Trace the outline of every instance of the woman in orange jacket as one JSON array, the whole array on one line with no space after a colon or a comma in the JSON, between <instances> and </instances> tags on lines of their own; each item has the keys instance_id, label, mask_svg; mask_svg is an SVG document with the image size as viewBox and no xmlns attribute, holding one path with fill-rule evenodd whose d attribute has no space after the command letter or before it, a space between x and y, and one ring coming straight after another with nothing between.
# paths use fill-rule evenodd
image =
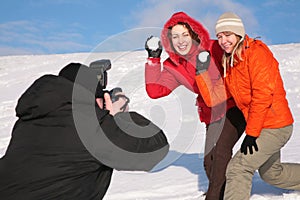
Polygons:
<instances>
[{"instance_id":1,"label":"woman in orange jacket","mask_svg":"<svg viewBox=\"0 0 300 200\"><path fill-rule=\"evenodd\" d=\"M245 132L246 134L241 146L241 151L238 151L229 163L226 172L226 185L224 199L249 199L250 197L252 178L255 171L258 170L263 180L275 186L282 188L300 190L300 164L289 164L280 162L280 150L287 142L292 134L293 126L293 118L286 98L286 94L277 61L270 50L262 41L250 38L246 35L242 21L235 13L224 13L218 20L216 24L216 33L219 44L224 51L223 60L224 78L220 78L217 83L212 84L209 78L206 70L210 59L207 59L197 66L198 75L196 75L196 81L201 94L208 105L213 106L232 96L239 108L243 113L247 123Z\"/></svg>"}]
</instances>

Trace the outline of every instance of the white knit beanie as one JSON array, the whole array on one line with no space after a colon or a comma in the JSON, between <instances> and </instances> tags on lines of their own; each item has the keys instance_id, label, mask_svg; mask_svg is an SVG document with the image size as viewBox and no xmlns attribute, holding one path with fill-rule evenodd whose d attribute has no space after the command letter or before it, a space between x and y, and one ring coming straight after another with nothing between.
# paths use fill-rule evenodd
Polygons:
<instances>
[{"instance_id":1,"label":"white knit beanie","mask_svg":"<svg viewBox=\"0 0 300 200\"><path fill-rule=\"evenodd\" d=\"M245 35L245 31L243 23L240 17L237 15L231 12L226 12L220 16L216 23L215 30L216 35L221 32L229 31L235 33L235 34L241 36L243 39Z\"/></svg>"}]
</instances>

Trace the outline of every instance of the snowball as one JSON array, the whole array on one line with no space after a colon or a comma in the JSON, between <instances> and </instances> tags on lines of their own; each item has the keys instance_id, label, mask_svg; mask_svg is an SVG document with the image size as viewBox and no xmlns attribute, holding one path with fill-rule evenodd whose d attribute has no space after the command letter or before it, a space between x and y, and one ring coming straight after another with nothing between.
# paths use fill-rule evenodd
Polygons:
<instances>
[{"instance_id":1,"label":"snowball","mask_svg":"<svg viewBox=\"0 0 300 200\"><path fill-rule=\"evenodd\" d=\"M156 50L159 48L159 44L158 44L160 40L158 37L152 37L152 38L148 40L147 44L149 48L150 49L155 51Z\"/></svg>"},{"instance_id":2,"label":"snowball","mask_svg":"<svg viewBox=\"0 0 300 200\"><path fill-rule=\"evenodd\" d=\"M199 61L203 63L206 62L209 55L210 54L206 51L202 51L204 52L201 52L198 56Z\"/></svg>"}]
</instances>

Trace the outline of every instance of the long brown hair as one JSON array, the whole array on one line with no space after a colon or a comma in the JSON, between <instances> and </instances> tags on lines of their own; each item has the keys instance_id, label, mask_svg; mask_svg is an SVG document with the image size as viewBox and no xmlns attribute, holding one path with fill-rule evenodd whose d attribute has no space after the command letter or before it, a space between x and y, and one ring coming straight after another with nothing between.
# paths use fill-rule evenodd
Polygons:
<instances>
[{"instance_id":1,"label":"long brown hair","mask_svg":"<svg viewBox=\"0 0 300 200\"><path fill-rule=\"evenodd\" d=\"M201 42L199 37L197 33L195 33L189 24L185 22L179 22L175 25L181 25L188 29L188 31L191 36L192 40L198 44L200 44L200 42ZM171 45L172 43L172 38L171 31L173 27L174 26L170 26L169 28L168 26L168 35L167 35L169 39ZM172 46L173 48L173 45Z\"/></svg>"}]
</instances>

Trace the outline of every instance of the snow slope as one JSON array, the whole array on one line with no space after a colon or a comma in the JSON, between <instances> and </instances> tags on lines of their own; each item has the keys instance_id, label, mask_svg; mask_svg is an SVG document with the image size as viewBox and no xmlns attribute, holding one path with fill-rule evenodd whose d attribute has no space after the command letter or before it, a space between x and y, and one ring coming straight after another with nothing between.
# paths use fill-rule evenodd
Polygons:
<instances>
[{"instance_id":1,"label":"snow slope","mask_svg":"<svg viewBox=\"0 0 300 200\"><path fill-rule=\"evenodd\" d=\"M126 52L96 53L80 53L70 54L48 55L6 56L0 58L0 156L4 155L6 149L10 139L11 130L16 120L14 109L20 96L36 78L48 73L57 74L61 68L71 62L80 62L86 64L98 59L112 59L112 68L109 72L108 90L118 85L122 87L131 100L130 109L143 114L164 129L171 144L171 149L168 155L151 173L139 172L115 171L113 175L110 187L104 200L200 200L205 198L201 195L206 191L208 182L203 167L204 125L199 122L195 104L195 95L184 88L180 87L167 97L155 100L150 99L147 95L144 88L144 65L146 58L146 51L130 51ZM289 103L295 119L293 136L282 151L282 162L300 162L299 148L300 134L300 66L300 43L269 46L280 63L280 70L285 83ZM251 200L265 200L269 199L300 200L300 192L290 191L279 189L264 183L256 173L253 179L253 186ZM241 141L233 149L238 150ZM163 54L163 58L167 55Z\"/></svg>"}]
</instances>

